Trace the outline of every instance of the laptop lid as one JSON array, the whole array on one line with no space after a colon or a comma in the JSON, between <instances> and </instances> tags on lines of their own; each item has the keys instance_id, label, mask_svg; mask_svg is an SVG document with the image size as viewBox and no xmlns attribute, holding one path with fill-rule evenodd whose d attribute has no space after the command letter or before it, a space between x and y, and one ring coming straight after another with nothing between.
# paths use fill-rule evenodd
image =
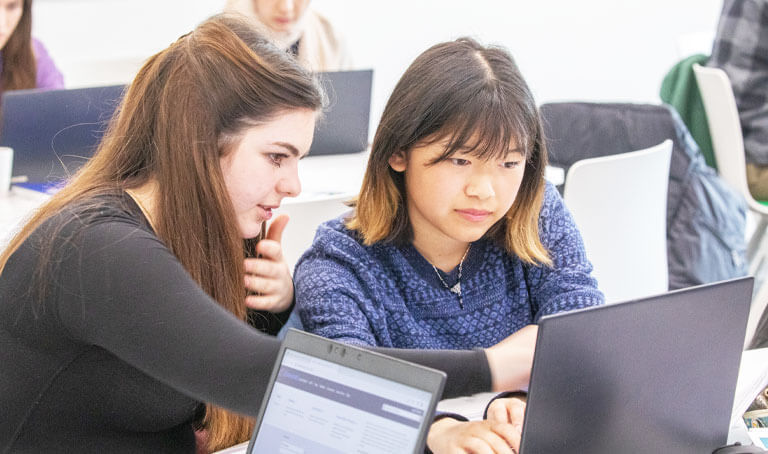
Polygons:
<instances>
[{"instance_id":1,"label":"laptop lid","mask_svg":"<svg viewBox=\"0 0 768 454\"><path fill-rule=\"evenodd\" d=\"M247 453L307 453L320 454L365 452L370 454L411 453L423 453L427 432L431 424L436 403L442 393L445 377L443 372L431 369L303 332L291 329L282 344Z\"/></svg>"},{"instance_id":2,"label":"laptop lid","mask_svg":"<svg viewBox=\"0 0 768 454\"><path fill-rule=\"evenodd\" d=\"M3 94L3 121L0 133L0 145L14 148L13 176L26 176L30 182L52 182L67 178L74 173L93 155L122 96L125 85L110 86L48 91L28 90L10 91Z\"/></svg>"},{"instance_id":3,"label":"laptop lid","mask_svg":"<svg viewBox=\"0 0 768 454\"><path fill-rule=\"evenodd\" d=\"M0 145L14 148L13 176L26 176L30 182L55 182L67 178L78 170L94 153L118 104L122 98L125 85L47 91L31 90L10 91L3 94L3 120L0 132ZM320 73L319 77L329 97L329 105L316 127L314 138L309 154L314 155L356 153L366 149L368 142L372 81L373 70L352 71Z\"/></svg>"},{"instance_id":4,"label":"laptop lid","mask_svg":"<svg viewBox=\"0 0 768 454\"><path fill-rule=\"evenodd\" d=\"M322 117L317 123L314 138L309 152L310 156L333 154L357 153L366 149L368 145L368 138L373 70L362 70L320 73L319 77L328 96L329 104Z\"/></svg>"},{"instance_id":5,"label":"laptop lid","mask_svg":"<svg viewBox=\"0 0 768 454\"><path fill-rule=\"evenodd\" d=\"M661 453L694 454L709 453L726 442L754 280L748 277L685 289L643 299L543 317L540 322L521 444L522 454L575 453L605 454L626 453Z\"/></svg>"}]
</instances>

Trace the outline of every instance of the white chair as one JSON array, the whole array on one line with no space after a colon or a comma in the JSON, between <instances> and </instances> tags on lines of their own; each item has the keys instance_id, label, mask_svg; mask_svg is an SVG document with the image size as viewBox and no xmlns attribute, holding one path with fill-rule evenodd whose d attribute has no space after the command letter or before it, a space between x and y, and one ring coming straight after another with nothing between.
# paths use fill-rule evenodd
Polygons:
<instances>
[{"instance_id":1,"label":"white chair","mask_svg":"<svg viewBox=\"0 0 768 454\"><path fill-rule=\"evenodd\" d=\"M345 205L346 201L353 197L348 193L343 194L329 195L304 199L286 199L279 209L275 211L275 216L282 214L289 214L290 220L283 233L282 242L284 258L292 274L296 263L302 254L311 246L317 227L324 222L352 209Z\"/></svg>"},{"instance_id":2,"label":"white chair","mask_svg":"<svg viewBox=\"0 0 768 454\"><path fill-rule=\"evenodd\" d=\"M570 168L565 181L564 201L574 218L583 238L587 255L594 267L593 273L608 303L622 301L662 293L668 291L668 280L666 234L666 207L670 160L672 151L672 140L667 140L660 144L644 150L578 161Z\"/></svg>"},{"instance_id":3,"label":"white chair","mask_svg":"<svg viewBox=\"0 0 768 454\"><path fill-rule=\"evenodd\" d=\"M693 69L702 98L706 113L719 175L725 181L740 193L745 199L750 211L754 214L757 224L749 240L747 248L747 256L749 263L750 274L756 274L765 254L760 254L761 247L768 225L768 206L761 204L752 197L747 184L745 155L743 137L737 107L729 78L723 69L694 65Z\"/></svg>"},{"instance_id":4,"label":"white chair","mask_svg":"<svg viewBox=\"0 0 768 454\"><path fill-rule=\"evenodd\" d=\"M725 181L742 194L756 222L747 246L747 258L749 262L749 273L756 276L756 287L748 322L745 346L750 344L760 318L768 303L768 279L760 278L760 271L768 257L768 250L764 244L768 227L768 207L754 199L748 187L746 175L746 163L742 130L734 95L727 73L721 69L694 65L693 69L702 98L706 113L719 175Z\"/></svg>"},{"instance_id":5,"label":"white chair","mask_svg":"<svg viewBox=\"0 0 768 454\"><path fill-rule=\"evenodd\" d=\"M745 348L749 348L756 336L758 326L762 316L768 309L768 280L765 280L762 284L760 288L755 291L751 306L746 330L745 343Z\"/></svg>"}]
</instances>

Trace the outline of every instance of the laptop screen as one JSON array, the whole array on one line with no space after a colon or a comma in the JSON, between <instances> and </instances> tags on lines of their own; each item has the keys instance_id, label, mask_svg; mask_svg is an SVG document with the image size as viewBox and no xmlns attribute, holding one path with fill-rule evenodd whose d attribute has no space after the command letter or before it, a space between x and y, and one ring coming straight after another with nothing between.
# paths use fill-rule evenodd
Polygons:
<instances>
[{"instance_id":1,"label":"laptop screen","mask_svg":"<svg viewBox=\"0 0 768 454\"><path fill-rule=\"evenodd\" d=\"M574 453L604 454L627 453L660 453L693 454L709 453L726 443L751 299L753 279L748 277L678 290L637 300L546 316L540 320L520 451L525 454Z\"/></svg>"},{"instance_id":2,"label":"laptop screen","mask_svg":"<svg viewBox=\"0 0 768 454\"><path fill-rule=\"evenodd\" d=\"M430 406L432 393L342 365L286 348L255 438L251 452L298 453L316 453L320 454L362 452L376 454L413 452L419 440L422 425L426 417L431 415Z\"/></svg>"}]
</instances>

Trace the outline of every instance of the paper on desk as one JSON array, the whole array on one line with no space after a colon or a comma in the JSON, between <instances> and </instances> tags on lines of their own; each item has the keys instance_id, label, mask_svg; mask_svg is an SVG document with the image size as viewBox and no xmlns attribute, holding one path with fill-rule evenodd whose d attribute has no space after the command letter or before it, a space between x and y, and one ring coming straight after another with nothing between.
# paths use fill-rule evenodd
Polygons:
<instances>
[{"instance_id":1,"label":"paper on desk","mask_svg":"<svg viewBox=\"0 0 768 454\"><path fill-rule=\"evenodd\" d=\"M743 417L744 413L760 392L768 386L768 348L743 351L742 356L731 418L731 422L728 439L729 444L740 442L744 444L751 444Z\"/></svg>"}]
</instances>

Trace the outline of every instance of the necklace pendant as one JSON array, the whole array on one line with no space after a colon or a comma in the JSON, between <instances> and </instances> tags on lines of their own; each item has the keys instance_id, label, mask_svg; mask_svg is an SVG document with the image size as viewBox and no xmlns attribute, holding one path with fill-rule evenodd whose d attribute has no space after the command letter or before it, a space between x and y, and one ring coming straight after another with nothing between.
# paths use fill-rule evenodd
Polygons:
<instances>
[{"instance_id":1,"label":"necklace pendant","mask_svg":"<svg viewBox=\"0 0 768 454\"><path fill-rule=\"evenodd\" d=\"M459 282L457 282L454 286L450 288L450 291L455 294L461 297L461 283Z\"/></svg>"}]
</instances>

